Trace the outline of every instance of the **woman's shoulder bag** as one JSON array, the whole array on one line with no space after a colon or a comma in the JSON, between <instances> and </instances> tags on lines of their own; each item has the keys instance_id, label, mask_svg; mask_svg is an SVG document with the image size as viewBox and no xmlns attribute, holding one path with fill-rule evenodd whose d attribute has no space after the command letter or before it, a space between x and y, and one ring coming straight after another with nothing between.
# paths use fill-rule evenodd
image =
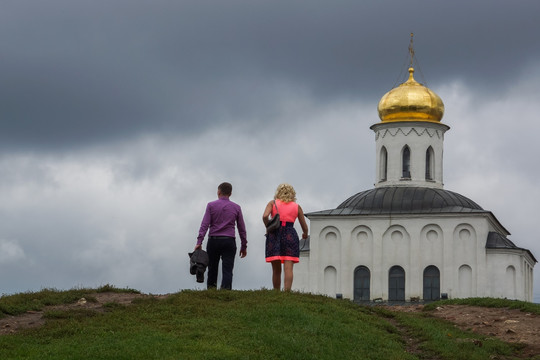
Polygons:
<instances>
[{"instance_id":1,"label":"woman's shoulder bag","mask_svg":"<svg viewBox=\"0 0 540 360\"><path fill-rule=\"evenodd\" d=\"M276 215L270 219L266 226L267 232L270 233L274 232L280 228L281 224L279 212L279 211L276 203L274 199L274 204L276 208Z\"/></svg>"}]
</instances>

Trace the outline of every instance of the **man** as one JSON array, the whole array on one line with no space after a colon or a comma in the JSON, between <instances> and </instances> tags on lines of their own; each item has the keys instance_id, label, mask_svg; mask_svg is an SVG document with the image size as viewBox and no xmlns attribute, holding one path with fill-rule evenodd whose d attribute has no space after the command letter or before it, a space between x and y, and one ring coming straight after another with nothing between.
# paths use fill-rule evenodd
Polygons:
<instances>
[{"instance_id":1,"label":"man","mask_svg":"<svg viewBox=\"0 0 540 360\"><path fill-rule=\"evenodd\" d=\"M217 287L217 281L219 261L222 260L222 276L221 289L231 289L234 263L237 248L235 238L235 225L237 226L241 241L241 246L239 254L242 259L247 255L247 239L245 225L240 205L228 200L232 193L232 184L225 182L218 186L217 194L219 199L208 203L201 224L195 250L202 247L202 244L207 231L209 229L207 248L206 249L209 257L207 287L208 289Z\"/></svg>"}]
</instances>

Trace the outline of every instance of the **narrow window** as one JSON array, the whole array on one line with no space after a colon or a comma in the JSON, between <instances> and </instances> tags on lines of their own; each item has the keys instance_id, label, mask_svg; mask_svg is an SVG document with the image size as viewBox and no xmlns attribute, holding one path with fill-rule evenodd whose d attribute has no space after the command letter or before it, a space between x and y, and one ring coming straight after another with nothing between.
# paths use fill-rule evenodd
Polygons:
<instances>
[{"instance_id":1,"label":"narrow window","mask_svg":"<svg viewBox=\"0 0 540 360\"><path fill-rule=\"evenodd\" d=\"M410 148L406 145L403 150L402 159L402 178L406 178L409 179L411 178L410 171Z\"/></svg>"},{"instance_id":2,"label":"narrow window","mask_svg":"<svg viewBox=\"0 0 540 360\"><path fill-rule=\"evenodd\" d=\"M389 290L388 301L405 301L405 272L403 268L399 266L393 266L389 271Z\"/></svg>"},{"instance_id":3,"label":"narrow window","mask_svg":"<svg viewBox=\"0 0 540 360\"><path fill-rule=\"evenodd\" d=\"M354 301L370 301L370 272L368 268L364 266L360 266L355 269L354 274Z\"/></svg>"},{"instance_id":4,"label":"narrow window","mask_svg":"<svg viewBox=\"0 0 540 360\"><path fill-rule=\"evenodd\" d=\"M387 174L388 164L387 166L388 154L386 148L383 146L381 150L380 163L380 181L386 181L387 179Z\"/></svg>"},{"instance_id":5,"label":"narrow window","mask_svg":"<svg viewBox=\"0 0 540 360\"><path fill-rule=\"evenodd\" d=\"M440 273L439 269L435 266L431 265L424 269L423 284L423 301L430 301L439 300L440 296Z\"/></svg>"},{"instance_id":6,"label":"narrow window","mask_svg":"<svg viewBox=\"0 0 540 360\"><path fill-rule=\"evenodd\" d=\"M425 167L426 171L425 172L425 176L426 180L433 180L434 157L434 152L432 147L430 146L426 151L426 162Z\"/></svg>"}]
</instances>

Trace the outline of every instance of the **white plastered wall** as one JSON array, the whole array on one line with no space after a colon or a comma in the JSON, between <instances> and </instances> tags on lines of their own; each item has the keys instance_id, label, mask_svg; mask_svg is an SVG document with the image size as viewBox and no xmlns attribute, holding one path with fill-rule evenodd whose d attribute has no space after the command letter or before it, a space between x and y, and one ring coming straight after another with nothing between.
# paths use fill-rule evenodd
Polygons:
<instances>
[{"instance_id":1,"label":"white plastered wall","mask_svg":"<svg viewBox=\"0 0 540 360\"><path fill-rule=\"evenodd\" d=\"M503 297L500 288L499 277L514 276L516 281L514 292L516 299L531 301L527 293L532 293L532 286L528 287L527 283L532 283L532 265L528 269L521 252L498 254L486 250L485 245L488 234L492 229L485 215L471 216L445 215L425 217L408 215L390 219L383 217L323 217L310 219L311 231L310 251L304 255L295 267L295 278L292 289L335 297L339 293L345 298L354 299L354 270L359 266L368 267L371 276L370 299L388 299L388 273L391 266L400 265L405 271L405 292L406 300L416 297L423 299L423 272L430 264L440 270L440 292L448 294L449 298L473 297L478 296Z\"/></svg>"}]
</instances>

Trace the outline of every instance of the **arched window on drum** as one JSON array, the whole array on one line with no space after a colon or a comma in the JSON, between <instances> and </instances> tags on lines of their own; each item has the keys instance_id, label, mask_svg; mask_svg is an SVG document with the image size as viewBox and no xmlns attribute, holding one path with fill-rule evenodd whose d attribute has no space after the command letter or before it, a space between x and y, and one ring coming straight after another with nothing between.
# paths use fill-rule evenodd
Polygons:
<instances>
[{"instance_id":1,"label":"arched window on drum","mask_svg":"<svg viewBox=\"0 0 540 360\"><path fill-rule=\"evenodd\" d=\"M411 177L410 166L410 162L411 154L410 149L406 144L402 152L402 178L405 179L410 179Z\"/></svg>"}]
</instances>

